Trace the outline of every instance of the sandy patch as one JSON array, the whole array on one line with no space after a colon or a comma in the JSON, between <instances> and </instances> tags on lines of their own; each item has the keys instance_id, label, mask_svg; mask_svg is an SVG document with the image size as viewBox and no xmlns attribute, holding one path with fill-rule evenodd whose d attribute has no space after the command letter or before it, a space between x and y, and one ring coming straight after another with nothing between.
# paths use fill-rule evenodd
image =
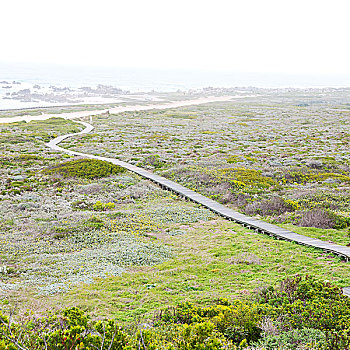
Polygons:
<instances>
[{"instance_id":1,"label":"sandy patch","mask_svg":"<svg viewBox=\"0 0 350 350\"><path fill-rule=\"evenodd\" d=\"M10 123L22 121L31 122L29 121L44 120L54 117L60 117L66 119L73 119L93 116L98 115L109 112L114 114L119 113L130 111L142 111L156 109L165 109L182 107L187 106L197 105L214 102L220 102L229 101L232 99L248 97L251 96L247 96L238 95L234 96L208 97L205 97L193 100L181 101L177 101L164 104L138 105L125 106L121 106L103 110L83 111L72 112L57 114L48 114L44 113L38 116L33 116L27 115L15 117L5 118L0 118L0 123Z\"/></svg>"}]
</instances>

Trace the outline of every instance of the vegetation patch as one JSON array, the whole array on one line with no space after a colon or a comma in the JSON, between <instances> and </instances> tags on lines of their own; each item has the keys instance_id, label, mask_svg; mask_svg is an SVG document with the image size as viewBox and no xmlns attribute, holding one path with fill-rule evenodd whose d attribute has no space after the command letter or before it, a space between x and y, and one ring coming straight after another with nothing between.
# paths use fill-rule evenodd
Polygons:
<instances>
[{"instance_id":1,"label":"vegetation patch","mask_svg":"<svg viewBox=\"0 0 350 350\"><path fill-rule=\"evenodd\" d=\"M101 178L113 175L117 175L125 172L125 169L117 165L104 161L93 159L79 159L65 162L44 170L44 173L49 174L58 174L64 177L73 177L89 179L94 179Z\"/></svg>"},{"instance_id":2,"label":"vegetation patch","mask_svg":"<svg viewBox=\"0 0 350 350\"><path fill-rule=\"evenodd\" d=\"M303 212L301 217L298 223L299 226L308 227L325 228L342 229L346 228L350 226L350 218L339 215L329 210L325 209L315 209Z\"/></svg>"},{"instance_id":3,"label":"vegetation patch","mask_svg":"<svg viewBox=\"0 0 350 350\"><path fill-rule=\"evenodd\" d=\"M200 220L208 221L216 216L207 209L181 206L177 206L173 205L175 206L164 208L160 207L147 210L147 214L151 217L156 221L163 223L173 224L174 223L189 223L196 222Z\"/></svg>"},{"instance_id":4,"label":"vegetation patch","mask_svg":"<svg viewBox=\"0 0 350 350\"><path fill-rule=\"evenodd\" d=\"M164 305L147 323L133 323L122 326L116 319L93 320L89 314L76 307L71 307L55 313L51 313L45 317L35 317L29 314L16 323L5 313L0 313L0 345L3 350L18 349L48 350L61 349L113 349L136 350L143 349L188 350L192 349L231 350L273 350L277 349L290 350L314 349L323 350L344 350L350 346L350 299L342 295L342 291L332 284L308 277L304 278L298 277L284 279L278 287L271 286L258 291L247 300L219 298L213 303L207 306L189 302L182 302L173 307Z\"/></svg>"},{"instance_id":5,"label":"vegetation patch","mask_svg":"<svg viewBox=\"0 0 350 350\"><path fill-rule=\"evenodd\" d=\"M328 172L330 173L320 172L311 172L295 171L291 171L284 175L285 176L281 179L285 183L298 183L321 182L331 179L334 181L342 182L350 184L350 177L343 174L334 173Z\"/></svg>"},{"instance_id":6,"label":"vegetation patch","mask_svg":"<svg viewBox=\"0 0 350 350\"><path fill-rule=\"evenodd\" d=\"M142 166L151 167L157 169L164 168L162 167L166 166L166 162L158 155L150 155L146 157L137 165Z\"/></svg>"},{"instance_id":7,"label":"vegetation patch","mask_svg":"<svg viewBox=\"0 0 350 350\"><path fill-rule=\"evenodd\" d=\"M44 143L56 136L80 130L82 126L59 118L41 122L0 125L0 307L3 311L7 303L18 302L20 308L18 322L9 329L4 311L2 332L10 329L15 337L20 334L23 320L29 322L32 343L24 343L30 338L22 336L24 347L38 349L50 341L60 344L62 333L66 348L88 348L88 341L97 348L108 349L114 333L120 343L111 348L170 349L302 349L349 349L349 306L337 288L350 286L348 266L342 259L328 252L273 239L227 221L192 203L188 203L131 173L123 174L99 171L106 166L81 167L67 155L49 150ZM344 90L286 91L281 97L275 93L250 99L164 111L142 111L94 118L95 134L66 139L61 146L85 153L106 156L141 165L233 208L305 235L344 245L350 244L348 225L350 209L349 113L344 111ZM33 308L34 315L45 314L45 309L61 309L63 304L67 309L52 316L54 323L29 317L21 310ZM308 274L323 279L325 275L336 286L304 277ZM0 341L0 349L8 347L5 335ZM94 321L103 315L111 321ZM42 301L34 305L39 293ZM82 321L89 312L92 319ZM74 326L86 327L83 333ZM294 107L305 102L303 109ZM48 176L41 176L45 168Z\"/></svg>"},{"instance_id":8,"label":"vegetation patch","mask_svg":"<svg viewBox=\"0 0 350 350\"><path fill-rule=\"evenodd\" d=\"M291 200L287 200L280 197L275 196L270 199L262 201L257 202L253 202L247 205L245 209L246 213L251 214L259 214L264 216L279 215L283 214L287 212L293 212L300 208L299 207L298 203Z\"/></svg>"}]
</instances>

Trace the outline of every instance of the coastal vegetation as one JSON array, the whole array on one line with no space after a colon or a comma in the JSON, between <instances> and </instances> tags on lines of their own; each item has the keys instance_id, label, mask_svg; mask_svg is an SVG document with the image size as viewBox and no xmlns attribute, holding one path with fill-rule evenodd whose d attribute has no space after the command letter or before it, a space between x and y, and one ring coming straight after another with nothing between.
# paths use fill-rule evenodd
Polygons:
<instances>
[{"instance_id":1,"label":"coastal vegetation","mask_svg":"<svg viewBox=\"0 0 350 350\"><path fill-rule=\"evenodd\" d=\"M88 179L94 179L124 173L125 169L119 166L106 162L100 160L90 159L81 159L77 160L73 160L58 164L48 169L45 169L44 172L48 174L58 174L64 177L78 177Z\"/></svg>"},{"instance_id":2,"label":"coastal vegetation","mask_svg":"<svg viewBox=\"0 0 350 350\"><path fill-rule=\"evenodd\" d=\"M49 150L44 144L56 136L81 131L82 126L69 120L54 118L44 121L0 124L0 349L154 349L345 349L349 347L350 325L350 305L341 288L350 286L348 263L338 257L320 250L274 239L225 220L197 204L185 201L135 174L108 162L71 156ZM119 159L146 168L244 213L276 224L298 233L346 246L350 244L349 226L350 200L349 109L334 98L314 94L315 103L299 106L306 97L296 93L272 98L254 97L247 101L218 103L177 109L93 116L94 133L69 138L61 144L63 148Z\"/></svg>"},{"instance_id":3,"label":"coastal vegetation","mask_svg":"<svg viewBox=\"0 0 350 350\"><path fill-rule=\"evenodd\" d=\"M249 349L253 350L296 349L316 349L343 350L350 346L350 299L342 294L341 290L328 282L321 282L309 277L302 278L298 276L281 281L279 287L267 287L256 292L251 298L246 300L218 298L214 303L205 307L188 301L159 310L148 323L135 322L123 327L113 319L92 319L90 315L79 308L73 307L42 317L25 314L21 321L12 321L12 313L8 316L0 313L0 348L5 350L16 349L120 349L128 350L137 349L166 349L173 350L202 349Z\"/></svg>"},{"instance_id":4,"label":"coastal vegetation","mask_svg":"<svg viewBox=\"0 0 350 350\"><path fill-rule=\"evenodd\" d=\"M161 111L133 112L94 118L95 132L78 140L70 139L64 142L64 146L79 151L114 157L147 168L246 214L261 217L265 220L278 224L338 230L333 236L334 241L350 244L348 234L350 206L349 198L350 188L348 145L349 139L348 108L335 100L336 92L326 97L316 94L308 97L305 93L294 91L291 95L275 96L271 99L251 98L244 102L229 102ZM318 231L310 232L316 237Z\"/></svg>"}]
</instances>

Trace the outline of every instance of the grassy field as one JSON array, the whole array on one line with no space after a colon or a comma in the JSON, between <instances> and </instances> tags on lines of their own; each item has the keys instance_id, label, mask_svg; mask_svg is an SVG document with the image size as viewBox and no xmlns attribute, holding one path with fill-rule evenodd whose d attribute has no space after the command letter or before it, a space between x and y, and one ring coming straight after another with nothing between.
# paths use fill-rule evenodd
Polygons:
<instances>
[{"instance_id":1,"label":"grassy field","mask_svg":"<svg viewBox=\"0 0 350 350\"><path fill-rule=\"evenodd\" d=\"M205 305L209 305L219 298L227 298L231 301L235 298L246 299L256 292L289 276L302 275L311 275L321 279L325 276L337 285L342 286L349 285L350 281L347 264L332 255L321 253L317 250L282 241L274 240L263 235L258 235L237 225L220 219L188 225L186 234L173 236L158 234L157 240L171 248L174 257L159 265L151 267L132 268L120 277L108 278L78 289L73 290L63 297L64 305L77 305L94 313L113 317L123 322L129 322L138 317L150 317L166 305L174 305L185 300ZM62 303L61 297L52 302Z\"/></svg>"},{"instance_id":2,"label":"grassy field","mask_svg":"<svg viewBox=\"0 0 350 350\"><path fill-rule=\"evenodd\" d=\"M249 98L244 102L232 102L152 112L133 112L94 119L94 133L78 139L65 141L64 147L84 152L113 157L145 167L247 214L263 218L273 223L334 230L330 231L308 230L310 236L318 238L323 235L328 240L344 244L350 244L348 233L350 207L349 144L349 109L338 102L339 96L309 96L297 94L270 98L268 104L265 98Z\"/></svg>"},{"instance_id":3,"label":"grassy field","mask_svg":"<svg viewBox=\"0 0 350 350\"><path fill-rule=\"evenodd\" d=\"M74 305L90 310L94 316L114 316L124 323L136 318L149 318L162 307L186 300L208 305L220 297L248 299L256 291L289 276L308 275L329 280L342 287L350 285L348 264L336 257L321 251L270 238L229 222L194 204L186 202L129 172L103 173L103 177L86 176L80 171L66 175L58 170L64 161L74 170L78 163L70 163L74 158L48 150L43 144L55 136L81 130L75 123L57 118L39 122L0 125L1 178L0 189L0 265L7 266L7 273L0 274L0 293L3 304L17 302L21 309L31 308L39 312L52 308ZM161 111L133 112L93 118L94 134L68 139L61 146L83 152L117 158L142 166L185 185L242 212L273 222L296 232L345 245L350 243L348 228L350 179L349 174L349 109L340 103L340 98L336 92L327 99L320 95L293 94L282 96L251 98L245 101L214 104Z\"/></svg>"}]
</instances>

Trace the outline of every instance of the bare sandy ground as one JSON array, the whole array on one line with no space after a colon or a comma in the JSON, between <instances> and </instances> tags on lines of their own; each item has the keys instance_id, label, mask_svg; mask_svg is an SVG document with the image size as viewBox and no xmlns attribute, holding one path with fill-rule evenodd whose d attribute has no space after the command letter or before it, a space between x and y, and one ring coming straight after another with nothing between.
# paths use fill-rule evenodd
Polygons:
<instances>
[{"instance_id":1,"label":"bare sandy ground","mask_svg":"<svg viewBox=\"0 0 350 350\"><path fill-rule=\"evenodd\" d=\"M163 104L137 105L124 106L120 106L108 109L100 110L80 111L57 114L48 114L44 113L38 116L33 116L27 115L15 117L0 118L0 123L10 123L22 121L26 121L27 122L39 120L44 120L55 117L60 117L66 119L72 119L86 117L103 114L109 112L114 114L119 113L130 111L139 111L157 109L165 109L181 107L186 106L197 105L214 102L219 102L228 101L239 98L250 97L252 96L248 96L237 95L233 96L209 97L198 98L194 100L176 101Z\"/></svg>"}]
</instances>

